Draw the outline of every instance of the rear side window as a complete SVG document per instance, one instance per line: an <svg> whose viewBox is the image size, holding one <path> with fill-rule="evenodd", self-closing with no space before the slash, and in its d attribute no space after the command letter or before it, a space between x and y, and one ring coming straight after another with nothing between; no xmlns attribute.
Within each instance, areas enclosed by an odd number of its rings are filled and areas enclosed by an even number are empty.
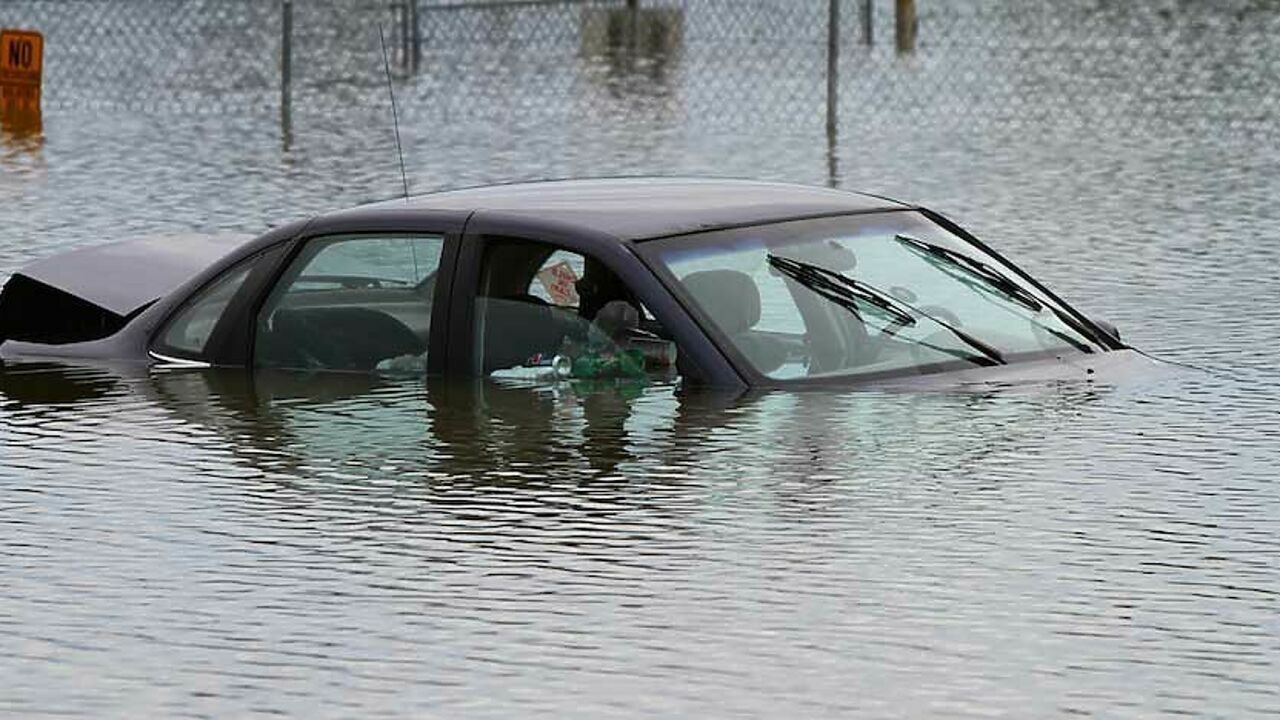
<svg viewBox="0 0 1280 720"><path fill-rule="evenodd" d="M174 316L160 338L160 351L187 357L197 358L203 356L214 331L232 299L244 283L254 265L252 260L243 263L200 291Z"/></svg>

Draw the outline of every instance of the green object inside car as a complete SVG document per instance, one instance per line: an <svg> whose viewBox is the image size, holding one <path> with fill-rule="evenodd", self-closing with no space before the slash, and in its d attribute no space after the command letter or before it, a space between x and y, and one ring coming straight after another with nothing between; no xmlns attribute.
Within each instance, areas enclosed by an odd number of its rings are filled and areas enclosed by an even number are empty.
<svg viewBox="0 0 1280 720"><path fill-rule="evenodd" d="M628 378L645 378L645 357L641 351L633 349L619 349L611 352L589 351L575 358L572 363L571 377L578 379Z"/></svg>

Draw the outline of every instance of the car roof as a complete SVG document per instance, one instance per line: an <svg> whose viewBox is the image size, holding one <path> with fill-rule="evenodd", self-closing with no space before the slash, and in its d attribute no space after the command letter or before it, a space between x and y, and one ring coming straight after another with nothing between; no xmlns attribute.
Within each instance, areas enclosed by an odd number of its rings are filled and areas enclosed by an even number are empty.
<svg viewBox="0 0 1280 720"><path fill-rule="evenodd" d="M410 210L478 212L488 217L499 216L507 222L526 222L532 227L556 225L573 227L628 240L644 240L728 227L753 225L799 218L905 209L911 206L873 195L803 185L732 179L633 177L524 182L445 191L368 205L342 214L386 211L400 213Z"/></svg>

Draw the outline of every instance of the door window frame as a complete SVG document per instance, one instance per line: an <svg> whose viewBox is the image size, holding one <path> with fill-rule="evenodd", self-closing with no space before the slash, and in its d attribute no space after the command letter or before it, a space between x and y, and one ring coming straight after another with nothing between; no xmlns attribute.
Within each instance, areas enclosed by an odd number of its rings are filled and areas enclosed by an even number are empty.
<svg viewBox="0 0 1280 720"><path fill-rule="evenodd" d="M507 218L476 213L468 220L459 244L450 305L452 316L448 326L448 354L444 372L461 377L476 377L478 373L475 306L480 288L484 258L491 242L527 241L578 254L598 261L620 278L677 343L683 380L716 386L746 388L746 383L697 323L671 295L640 256L634 250L630 241L562 226L543 227L524 218Z"/></svg>
<svg viewBox="0 0 1280 720"><path fill-rule="evenodd" d="M427 340L427 375L442 374L448 350L448 325L453 294L452 289L457 260L459 240L465 219L450 215L405 222L364 223L354 226L348 222L319 223L294 240L271 280L256 295L242 324L247 330L243 366L255 369L255 348L259 318L267 303L282 282L289 282L295 264L312 242L325 242L336 239L407 237L440 237L443 241L433 292L429 336Z"/></svg>

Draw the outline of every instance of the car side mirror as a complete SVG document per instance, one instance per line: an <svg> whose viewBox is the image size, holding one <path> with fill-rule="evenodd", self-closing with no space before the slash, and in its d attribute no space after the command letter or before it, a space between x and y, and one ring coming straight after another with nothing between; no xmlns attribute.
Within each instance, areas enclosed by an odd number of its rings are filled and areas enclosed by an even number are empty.
<svg viewBox="0 0 1280 720"><path fill-rule="evenodd" d="M1107 321L1099 319L1094 319L1093 323L1117 341L1122 341L1121 334L1117 327L1113 324Z"/></svg>

